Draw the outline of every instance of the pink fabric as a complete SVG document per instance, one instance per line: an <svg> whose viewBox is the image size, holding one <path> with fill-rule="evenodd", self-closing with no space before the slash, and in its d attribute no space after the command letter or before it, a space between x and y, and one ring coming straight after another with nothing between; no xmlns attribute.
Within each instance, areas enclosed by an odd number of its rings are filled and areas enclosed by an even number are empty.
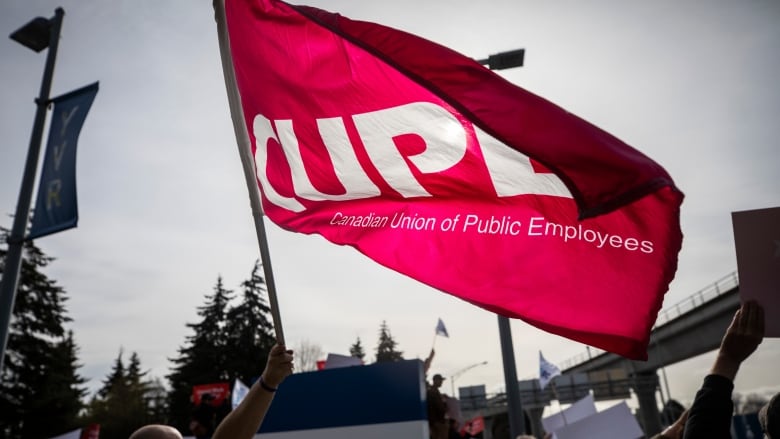
<svg viewBox="0 0 780 439"><path fill-rule="evenodd" d="M274 0L227 0L226 11L233 60L267 216L282 227L297 232L320 235L337 244L350 245L381 264L490 311L523 320L542 329L634 359L645 359L649 333L676 268L682 237L679 226L679 207L683 198L663 168L620 140L550 103L506 81L470 59L429 41L376 24L354 21L313 8L293 6ZM541 184L539 177L560 179L562 191ZM517 151L531 158L532 171L523 171L519 164L527 162Z"/></svg>

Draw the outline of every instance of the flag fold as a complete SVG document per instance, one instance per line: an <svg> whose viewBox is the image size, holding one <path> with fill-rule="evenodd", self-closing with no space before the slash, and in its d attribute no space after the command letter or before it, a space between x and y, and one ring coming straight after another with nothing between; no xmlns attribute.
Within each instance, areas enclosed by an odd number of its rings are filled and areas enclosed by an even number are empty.
<svg viewBox="0 0 780 439"><path fill-rule="evenodd" d="M273 0L225 0L225 16L234 71L264 213L279 226L295 232L321 235L333 243L352 246L378 263L495 313L523 320L541 329L635 359L644 359L651 328L674 273L682 238L678 211L683 197L664 168L622 141L540 97L510 83L466 56L419 37L374 23L356 21L321 10Z"/></svg>

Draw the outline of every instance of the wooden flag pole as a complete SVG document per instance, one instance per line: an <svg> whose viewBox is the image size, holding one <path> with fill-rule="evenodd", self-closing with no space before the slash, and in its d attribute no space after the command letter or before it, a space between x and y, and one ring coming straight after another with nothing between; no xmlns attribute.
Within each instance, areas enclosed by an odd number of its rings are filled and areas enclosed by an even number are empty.
<svg viewBox="0 0 780 439"><path fill-rule="evenodd" d="M214 0L213 4L217 26L222 67L228 99L231 117L249 194L250 201L269 298L269 302L277 343L284 345L285 343L272 269L263 217L262 205L254 169L254 162L251 152L251 144L243 114L239 92L237 87L225 17L224 0Z"/></svg>

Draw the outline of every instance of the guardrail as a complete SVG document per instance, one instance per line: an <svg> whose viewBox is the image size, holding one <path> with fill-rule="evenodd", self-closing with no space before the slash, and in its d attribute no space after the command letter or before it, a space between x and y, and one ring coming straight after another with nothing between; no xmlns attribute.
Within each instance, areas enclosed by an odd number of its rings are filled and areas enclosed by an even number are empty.
<svg viewBox="0 0 780 439"><path fill-rule="evenodd" d="M660 311L652 330L654 330L687 313L739 285L738 274L736 270L695 293L683 300L671 306ZM561 370L566 370L590 360L591 358L605 353L606 351L588 346L586 352L579 354L564 361L559 366Z"/></svg>

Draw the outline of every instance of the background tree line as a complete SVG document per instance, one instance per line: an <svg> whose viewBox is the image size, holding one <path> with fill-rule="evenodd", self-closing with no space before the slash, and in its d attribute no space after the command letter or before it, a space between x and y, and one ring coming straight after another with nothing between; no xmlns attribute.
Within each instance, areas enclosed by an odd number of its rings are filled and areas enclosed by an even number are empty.
<svg viewBox="0 0 780 439"><path fill-rule="evenodd" d="M67 295L65 289L44 274L45 267L54 261L31 242L26 242L3 368L0 378L0 438L47 439L94 423L99 424L101 439L125 439L139 426L149 423L166 423L189 435L193 408L191 401L192 386L226 381L231 385L236 378L249 385L254 382L266 362L267 353L275 341L260 261L255 263L248 279L241 283L239 295L226 288L221 277L197 310L198 322L186 324L193 331L171 360L172 366L165 380L148 376L136 351L126 354L121 347L110 371L95 394L88 398L85 378L79 374L78 348L72 331L68 330ZM404 359L384 320L379 329L375 362L398 361ZM317 344L304 340L296 347L296 371L314 370L323 353ZM0 274L4 268L8 230L0 227ZM358 337L349 348L350 355L366 360L362 341ZM216 412L215 423L227 413L228 409Z"/></svg>

